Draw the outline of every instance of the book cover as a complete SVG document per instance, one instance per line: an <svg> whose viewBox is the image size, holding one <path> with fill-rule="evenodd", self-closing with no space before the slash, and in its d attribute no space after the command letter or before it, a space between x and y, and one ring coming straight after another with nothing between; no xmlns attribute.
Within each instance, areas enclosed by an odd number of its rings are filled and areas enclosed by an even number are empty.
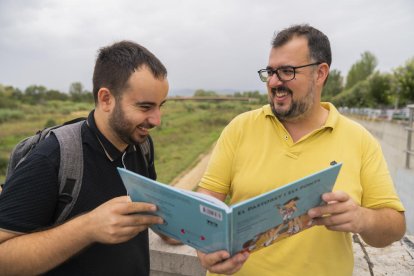
<svg viewBox="0 0 414 276"><path fill-rule="evenodd" d="M151 225L152 230L168 236L203 252L208 253L220 250L226 250L232 255L244 250L253 252L311 227L307 211L312 208L322 204L321 195L332 190L342 164L335 164L325 169L268 192L230 206L211 196L191 191L179 189L150 179L122 168L117 168L129 195L134 202L147 202L155 204L158 208L156 214L164 219L165 223L161 225Z"/></svg>

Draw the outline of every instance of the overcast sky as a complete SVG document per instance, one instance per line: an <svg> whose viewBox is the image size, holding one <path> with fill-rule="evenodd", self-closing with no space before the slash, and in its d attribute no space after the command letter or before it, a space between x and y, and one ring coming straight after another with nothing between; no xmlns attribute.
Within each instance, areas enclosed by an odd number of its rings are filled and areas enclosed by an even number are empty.
<svg viewBox="0 0 414 276"><path fill-rule="evenodd" d="M264 85L258 80L257 70L266 67L272 37L275 32L296 23L308 23L327 34L331 42L333 61L331 68L340 70L344 77L352 64L356 62L364 51L371 51L378 58L378 69L382 72L390 72L414 56L414 0L294 0L290 1L264 0L210 0L206 1L188 0L118 0L114 1L98 0L25 0L0 0L0 83L24 89L31 84L43 85L50 89L68 91L70 83L80 81L88 91L92 89L91 81L94 63L99 48L123 39L132 40L141 44L157 55L167 68L171 91L202 88L208 90L234 89L238 91L255 90L265 91Z"/></svg>

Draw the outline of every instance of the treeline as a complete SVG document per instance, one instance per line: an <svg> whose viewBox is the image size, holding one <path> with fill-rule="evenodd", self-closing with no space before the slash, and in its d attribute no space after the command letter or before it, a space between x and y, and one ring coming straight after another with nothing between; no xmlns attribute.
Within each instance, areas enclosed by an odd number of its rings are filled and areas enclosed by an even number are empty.
<svg viewBox="0 0 414 276"><path fill-rule="evenodd" d="M42 104L49 101L67 101L82 102L93 103L93 96L91 92L84 89L83 85L79 82L75 82L70 85L68 93L62 92L58 90L49 89L42 85L33 85L29 86L23 91L18 88L11 86L5 86L0 83L0 108L8 109L12 109L18 107L22 103L31 105L35 105Z"/></svg>
<svg viewBox="0 0 414 276"><path fill-rule="evenodd" d="M409 59L405 64L396 68L392 72L381 73L376 69L378 62L376 56L369 52L364 52L359 60L351 66L345 80L340 71L336 70L331 70L329 77L322 94L322 100L331 102L340 107L359 107L382 108L392 107L397 108L403 107L410 103L414 103L414 58Z"/></svg>
<svg viewBox="0 0 414 276"><path fill-rule="evenodd" d="M268 102L267 98L267 94L260 93L259 91L255 90L256 91L252 91L234 92L235 93L228 95L224 96L231 97L246 98L257 99L257 102L261 103L265 103L264 104ZM211 90L196 89L193 95L195 97L214 97L223 96L223 95Z"/></svg>
<svg viewBox="0 0 414 276"><path fill-rule="evenodd" d="M371 52L364 52L356 63L352 65L345 79L339 70L333 69L331 71L326 84L322 93L322 101L328 101L333 103L339 107L358 107L381 108L393 107L398 108L406 106L407 104L414 103L414 58L410 59L403 65L395 69L390 73L382 73L376 70L378 62L376 57ZM244 92L236 92L232 95L226 96L257 98L261 102L267 103L267 94L262 94L258 91L248 91ZM195 91L194 96L201 97L205 97L220 96L215 91L199 89Z"/></svg>
<svg viewBox="0 0 414 276"><path fill-rule="evenodd" d="M340 107L400 108L412 103L414 103L414 58L409 59L405 64L396 68L391 72L381 72L376 69L378 62L377 57L368 51L361 54L361 58L355 63L351 67L346 77L343 77L340 71L335 69L331 70L329 77L323 91L322 96L322 101L329 101ZM0 108L7 108L12 109L20 105L18 103L35 104L41 104L45 102L53 100L83 102L93 103L93 96L91 92L84 89L80 82L75 82L70 85L68 94L57 90L51 90L41 85L32 85L28 87L23 91L17 88L10 86L4 86L0 84ZM267 103L267 95L256 91L244 91L225 96L255 98L260 103ZM199 97L208 97L223 96L216 92L211 90L198 89L194 92L194 96Z"/></svg>

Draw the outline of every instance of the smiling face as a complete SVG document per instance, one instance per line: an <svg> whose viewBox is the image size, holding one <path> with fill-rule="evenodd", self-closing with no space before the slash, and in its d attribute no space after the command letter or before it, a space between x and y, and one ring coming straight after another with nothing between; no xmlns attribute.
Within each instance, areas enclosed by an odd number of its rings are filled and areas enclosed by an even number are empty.
<svg viewBox="0 0 414 276"><path fill-rule="evenodd" d="M161 113L160 109L166 99L168 91L168 82L166 78L158 79L154 77L149 69L145 65L132 74L128 81L128 85L123 92L121 96L115 99L114 105L108 119L109 130L114 141L110 141L116 144L124 145L142 143L153 127L160 125L161 121Z"/></svg>
<svg viewBox="0 0 414 276"><path fill-rule="evenodd" d="M289 121L301 119L311 112L320 100L320 88L315 86L318 65L296 69L295 79L283 82L279 80L275 73L268 79L267 84L269 102L276 117L283 121ZM285 44L279 47L271 49L269 60L268 68L277 68L285 66L300 66L315 62L310 59L307 38L295 36Z"/></svg>

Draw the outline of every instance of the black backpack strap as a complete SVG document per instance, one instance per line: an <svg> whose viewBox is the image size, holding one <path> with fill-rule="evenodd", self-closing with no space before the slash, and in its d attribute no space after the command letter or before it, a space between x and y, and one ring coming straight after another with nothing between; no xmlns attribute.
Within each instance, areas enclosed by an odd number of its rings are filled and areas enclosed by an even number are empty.
<svg viewBox="0 0 414 276"><path fill-rule="evenodd" d="M144 157L145 164L148 169L150 162L151 155L150 157L151 151L151 147L148 136L147 137L144 142L139 144L139 145L141 152Z"/></svg>
<svg viewBox="0 0 414 276"><path fill-rule="evenodd" d="M77 200L82 185L84 161L83 160L83 152L81 130L84 120L83 120L76 123L65 125L52 131L54 132L60 146L60 155L59 180L59 204L58 209L59 213L55 223L60 223L64 221L72 210Z"/></svg>
<svg viewBox="0 0 414 276"><path fill-rule="evenodd" d="M144 142L140 144L139 145L142 154L143 154L146 167L150 178L155 179L156 179L156 174L154 164L154 148L152 138L148 135Z"/></svg>

